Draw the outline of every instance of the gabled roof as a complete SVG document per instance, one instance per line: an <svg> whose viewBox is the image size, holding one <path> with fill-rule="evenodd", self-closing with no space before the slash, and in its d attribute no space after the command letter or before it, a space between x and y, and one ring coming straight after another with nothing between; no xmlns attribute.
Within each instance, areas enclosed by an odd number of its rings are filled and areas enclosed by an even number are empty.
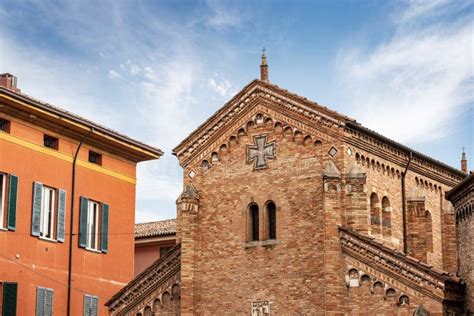
<svg viewBox="0 0 474 316"><path fill-rule="evenodd" d="M135 224L135 239L143 238L174 235L176 234L176 219L169 219L166 220L150 222Z"/></svg>
<svg viewBox="0 0 474 316"><path fill-rule="evenodd" d="M245 99L250 95L256 92L272 92L277 94L286 102L292 103L297 102L299 106L303 107L305 111L310 111L336 124L340 124L349 121L355 122L355 120L347 116L343 115L324 106L318 104L306 98L290 92L266 81L255 79L247 85L208 119L198 127L177 146L173 150L173 154L178 155L189 147L190 143L196 138L199 138L203 134L222 127L227 119L225 116L231 112L237 107L243 107L238 103L247 101Z"/></svg>
<svg viewBox="0 0 474 316"><path fill-rule="evenodd" d="M20 92L0 87L0 101L38 117L44 118L58 125L79 133L85 134L93 129L92 137L103 142L108 142L112 141L117 146L135 155L139 161L143 161L158 158L163 155L163 151L155 147L143 143L118 132L61 108L39 100Z"/></svg>
<svg viewBox="0 0 474 316"><path fill-rule="evenodd" d="M255 79L247 85L208 119L196 129L177 146L173 150L173 154L177 156L183 166L181 156L185 155L194 156L196 152L200 152L199 148L203 148L219 135L220 130L225 129L241 111L248 106L250 97L256 94L260 94L276 102L285 106L292 112L305 116L315 122L325 122L332 125L354 130L364 135L377 139L377 140L401 151L408 157L411 151L415 158L447 171L455 176L457 179L466 177L463 172L425 155L375 132L363 126L354 119L339 113L297 94L292 93L274 84L261 80ZM184 166L190 158L186 158Z"/></svg>

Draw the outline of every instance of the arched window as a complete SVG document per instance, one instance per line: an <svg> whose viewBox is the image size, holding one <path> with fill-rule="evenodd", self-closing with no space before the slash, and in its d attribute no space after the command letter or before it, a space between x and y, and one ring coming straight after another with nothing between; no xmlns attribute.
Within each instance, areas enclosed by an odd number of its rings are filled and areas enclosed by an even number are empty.
<svg viewBox="0 0 474 316"><path fill-rule="evenodd" d="M389 200L385 195L382 199L382 233L383 237L390 237L391 235L391 211L390 202Z"/></svg>
<svg viewBox="0 0 474 316"><path fill-rule="evenodd" d="M144 316L153 316L153 313L151 307L147 306L144 311Z"/></svg>
<svg viewBox="0 0 474 316"><path fill-rule="evenodd" d="M371 230L371 234L374 235L378 235L381 233L380 228L381 219L380 208L380 203L378 197L376 193L372 193L370 197L370 214L371 226L370 224Z"/></svg>
<svg viewBox="0 0 474 316"><path fill-rule="evenodd" d="M249 223L250 225L249 230L250 234L249 239L251 241L258 241L259 239L259 209L257 204L251 204L249 208Z"/></svg>
<svg viewBox="0 0 474 316"><path fill-rule="evenodd" d="M267 214L268 230L268 239L276 239L276 207L274 202L271 201L267 203L266 208Z"/></svg>
<svg viewBox="0 0 474 316"><path fill-rule="evenodd" d="M432 220L431 213L428 211L425 212L426 224L426 246L427 252L433 252L433 239L432 224Z"/></svg>

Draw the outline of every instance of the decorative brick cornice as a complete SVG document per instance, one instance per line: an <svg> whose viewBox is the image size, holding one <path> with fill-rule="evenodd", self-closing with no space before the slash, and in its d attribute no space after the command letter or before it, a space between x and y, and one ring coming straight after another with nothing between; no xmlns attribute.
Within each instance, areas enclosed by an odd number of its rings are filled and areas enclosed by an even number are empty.
<svg viewBox="0 0 474 316"><path fill-rule="evenodd" d="M109 312L115 312L120 311L120 313L131 308L149 294L165 283L170 279L180 272L181 264L181 246L179 243L165 255L156 261L144 271L138 275L108 301L105 305L109 307Z"/></svg>
<svg viewBox="0 0 474 316"><path fill-rule="evenodd" d="M335 135L340 128L343 128L345 122L354 120L342 115L307 99L291 93L272 84L258 80L254 80L228 102L218 111L199 127L176 147L173 152L178 158L181 165L186 165L192 157L196 157L196 152L199 153L201 148L211 143L222 134L222 130L224 130L236 120L252 106L256 100L267 105L274 106L284 110L288 117L292 117L300 120L304 120L314 123L310 125L318 125L328 133Z"/></svg>
<svg viewBox="0 0 474 316"><path fill-rule="evenodd" d="M462 304L464 286L461 279L446 272L439 270L416 259L406 255L393 248L389 247L377 242L371 237L365 236L345 227L339 227L340 240L343 253L400 282L412 289L420 293L443 303L458 304Z"/></svg>
<svg viewBox="0 0 474 316"><path fill-rule="evenodd" d="M462 171L447 165L437 160L427 156L368 129L360 124L352 122L347 122L346 124L344 141L351 145L404 168L409 158L409 153L413 152L413 158L410 166L410 170L451 187L456 185L466 176Z"/></svg>

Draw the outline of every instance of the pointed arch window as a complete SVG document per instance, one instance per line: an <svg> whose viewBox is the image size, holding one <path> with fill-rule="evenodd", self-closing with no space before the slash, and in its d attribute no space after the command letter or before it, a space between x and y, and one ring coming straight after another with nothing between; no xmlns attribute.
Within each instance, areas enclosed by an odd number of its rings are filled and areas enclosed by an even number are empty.
<svg viewBox="0 0 474 316"><path fill-rule="evenodd" d="M268 230L267 228L268 234L268 239L275 239L277 238L276 229L276 225L277 221L276 216L276 206L274 202L273 201L269 201L266 205L267 220Z"/></svg>
<svg viewBox="0 0 474 316"><path fill-rule="evenodd" d="M250 241L258 241L259 239L259 209L257 204L251 204L249 208L249 221L250 225L249 229L250 233Z"/></svg>

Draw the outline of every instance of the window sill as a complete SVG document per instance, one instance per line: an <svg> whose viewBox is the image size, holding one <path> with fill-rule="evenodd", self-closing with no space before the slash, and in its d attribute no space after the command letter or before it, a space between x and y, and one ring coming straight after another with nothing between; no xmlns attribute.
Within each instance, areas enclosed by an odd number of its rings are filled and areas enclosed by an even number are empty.
<svg viewBox="0 0 474 316"><path fill-rule="evenodd" d="M6 231L6 232L10 230L6 229L8 228L0 227L0 231Z"/></svg>
<svg viewBox="0 0 474 316"><path fill-rule="evenodd" d="M270 246L278 244L280 242L276 239L267 239L269 240L261 241L261 245L264 246Z"/></svg>
<svg viewBox="0 0 474 316"><path fill-rule="evenodd" d="M84 250L95 253L100 253L98 254L103 253L99 250L95 249L86 247L87 248L83 248L86 249Z"/></svg>
<svg viewBox="0 0 474 316"><path fill-rule="evenodd" d="M259 246L268 247L273 246L278 244L280 242L276 239L267 239L269 240L257 241L249 241L245 243L245 248L250 248Z"/></svg>
<svg viewBox="0 0 474 316"><path fill-rule="evenodd" d="M44 241L53 243L57 243L57 240L51 239L52 238L43 237L39 236L39 239Z"/></svg>

